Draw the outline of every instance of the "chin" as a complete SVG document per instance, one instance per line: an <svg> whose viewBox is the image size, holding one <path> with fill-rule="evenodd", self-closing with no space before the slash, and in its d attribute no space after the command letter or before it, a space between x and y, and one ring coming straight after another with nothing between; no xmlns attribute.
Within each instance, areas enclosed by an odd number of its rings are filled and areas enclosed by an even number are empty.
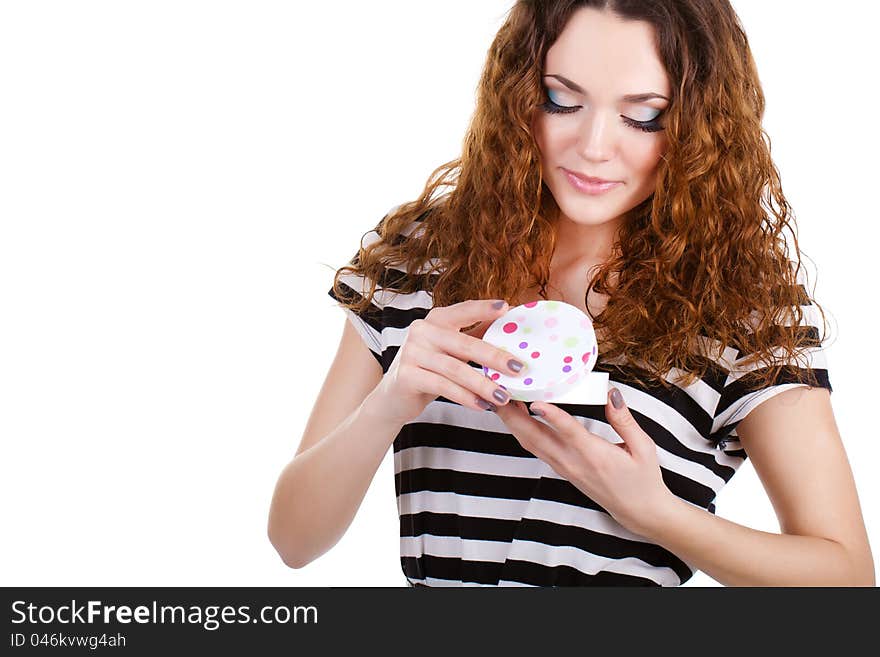
<svg viewBox="0 0 880 657"><path fill-rule="evenodd" d="M564 202L558 205L563 215L575 223L587 225L596 225L605 223L614 219L626 212L626 209L615 204L611 206L605 204L600 200L586 203L580 202Z"/></svg>
<svg viewBox="0 0 880 657"><path fill-rule="evenodd" d="M598 226L613 221L619 217L621 213L613 212L615 213L572 213L566 212L563 208L562 213L569 221L577 224L587 226Z"/></svg>

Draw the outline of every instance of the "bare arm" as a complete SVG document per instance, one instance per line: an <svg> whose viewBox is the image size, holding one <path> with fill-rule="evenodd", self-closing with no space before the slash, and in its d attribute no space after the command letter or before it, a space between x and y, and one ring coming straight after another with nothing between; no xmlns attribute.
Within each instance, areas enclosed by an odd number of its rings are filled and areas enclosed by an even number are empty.
<svg viewBox="0 0 880 657"><path fill-rule="evenodd" d="M391 422L380 413L371 412L369 396L343 423L317 444L295 457L284 469L276 487L270 514L269 538L286 564L294 568L300 568L322 555L338 542L350 525L388 449L402 426Z"/></svg>
<svg viewBox="0 0 880 657"><path fill-rule="evenodd" d="M524 368L510 354L477 338L461 333L459 328L498 318L506 309L505 301L469 300L447 307L434 307L425 318L413 321L393 363L385 374L349 321L346 325L340 347L324 383L296 456L281 473L273 496L268 527L269 539L287 565L298 569L330 549L347 530L383 458L402 427L423 412L426 405L440 396L477 411L496 407L485 399L504 405L510 396L490 379L467 364L470 360L501 370L508 368L516 375Z"/></svg>
<svg viewBox="0 0 880 657"><path fill-rule="evenodd" d="M292 568L300 568L322 555L338 542L350 525L387 451L402 426L374 407L374 400L369 394L381 379L383 370L347 320L339 348L319 394L295 457L281 472L274 492L269 515L268 531L269 539L285 563Z"/></svg>
<svg viewBox="0 0 880 657"><path fill-rule="evenodd" d="M749 528L726 520L676 498L670 499L670 504L643 533L726 586L875 586L874 564L853 479L835 422L827 390L795 388L779 394L752 411L737 427L737 433L768 493L784 533L774 534Z"/></svg>

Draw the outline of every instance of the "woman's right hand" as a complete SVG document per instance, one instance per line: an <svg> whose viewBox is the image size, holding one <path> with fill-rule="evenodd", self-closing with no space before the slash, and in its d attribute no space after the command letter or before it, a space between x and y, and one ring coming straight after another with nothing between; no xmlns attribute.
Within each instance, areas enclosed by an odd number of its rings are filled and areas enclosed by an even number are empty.
<svg viewBox="0 0 880 657"><path fill-rule="evenodd" d="M411 421L421 414L425 407L439 396L477 410L495 410L496 406L510 401L507 392L482 372L468 365L468 360L515 377L523 373L522 362L519 371L515 370L517 361L507 352L460 330L482 321L493 321L509 310L506 302L495 308L496 300L469 300L460 303L431 309L425 318L411 322L405 339L389 369L371 395L380 398L376 405L386 415L403 424Z"/></svg>

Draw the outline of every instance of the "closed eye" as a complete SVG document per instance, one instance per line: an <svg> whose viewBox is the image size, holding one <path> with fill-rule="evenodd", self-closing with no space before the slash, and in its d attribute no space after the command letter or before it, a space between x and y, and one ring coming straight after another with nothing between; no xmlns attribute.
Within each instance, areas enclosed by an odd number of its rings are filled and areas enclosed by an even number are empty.
<svg viewBox="0 0 880 657"><path fill-rule="evenodd" d="M658 114L650 120L646 121L640 121L621 115L622 120L629 126L645 132L656 132L664 129L659 120L663 113L663 110L658 110ZM556 103L551 99L552 90L545 90L547 93L547 100L539 107L545 112L551 114L567 114L576 112L582 108L582 106L567 106Z"/></svg>

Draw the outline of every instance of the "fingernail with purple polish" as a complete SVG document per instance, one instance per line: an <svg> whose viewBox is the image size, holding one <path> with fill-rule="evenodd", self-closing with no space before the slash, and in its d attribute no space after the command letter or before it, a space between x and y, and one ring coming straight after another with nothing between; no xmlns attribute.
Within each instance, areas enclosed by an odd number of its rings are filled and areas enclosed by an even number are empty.
<svg viewBox="0 0 880 657"><path fill-rule="evenodd" d="M482 399L478 397L474 402L481 408L488 411L496 411L497 407L492 403Z"/></svg>

